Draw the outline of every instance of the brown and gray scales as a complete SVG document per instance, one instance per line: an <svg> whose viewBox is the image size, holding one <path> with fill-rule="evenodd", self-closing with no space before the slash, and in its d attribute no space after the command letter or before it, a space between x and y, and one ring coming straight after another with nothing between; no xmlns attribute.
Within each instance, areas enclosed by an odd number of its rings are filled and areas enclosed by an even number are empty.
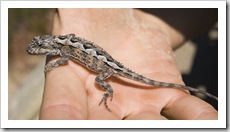
<svg viewBox="0 0 230 132"><path fill-rule="evenodd" d="M107 91L103 95L102 99L99 104L99 105L104 101L105 107L106 105L107 110L111 111L107 104L107 99L110 95L112 101L113 94L113 90L107 82L103 81L111 76L119 76L123 77L143 83L154 86L173 88L178 88L188 90L194 92L201 93L213 99L218 100L218 98L211 94L204 91L187 86L176 84L156 81L152 80L134 72L129 69L125 67L119 62L114 59L105 51L100 47L96 45L91 42L79 37L77 37L73 34L69 34L65 35L46 35L38 36L34 37L27 50L28 53L36 55L40 54L51 55L59 55L61 58L53 62L49 62L45 67L45 72L48 72L54 68L66 63L70 59L74 60L78 62L86 67L90 70L99 73L95 80L97 84L101 87Z"/></svg>

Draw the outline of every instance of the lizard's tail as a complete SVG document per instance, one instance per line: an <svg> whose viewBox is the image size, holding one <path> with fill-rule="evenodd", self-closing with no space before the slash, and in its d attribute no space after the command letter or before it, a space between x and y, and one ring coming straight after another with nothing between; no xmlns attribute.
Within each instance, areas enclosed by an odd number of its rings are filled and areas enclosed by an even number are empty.
<svg viewBox="0 0 230 132"><path fill-rule="evenodd" d="M154 86L164 87L171 88L177 88L187 90L192 92L199 93L203 94L213 99L218 100L218 97L215 96L205 91L191 87L178 84L169 83L156 81L145 77L132 71L128 69L126 72L126 70L122 72L119 72L118 74L123 77L133 80L146 84Z"/></svg>

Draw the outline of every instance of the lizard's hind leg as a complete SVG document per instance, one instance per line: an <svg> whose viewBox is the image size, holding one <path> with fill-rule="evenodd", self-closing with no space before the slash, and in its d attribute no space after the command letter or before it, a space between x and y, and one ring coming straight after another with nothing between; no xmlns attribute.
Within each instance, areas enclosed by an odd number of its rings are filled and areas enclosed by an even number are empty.
<svg viewBox="0 0 230 132"><path fill-rule="evenodd" d="M99 104L100 105L104 100L104 103L106 107L107 110L111 111L108 106L107 103L107 99L110 95L111 99L109 100L112 101L113 95L113 90L110 85L111 84L109 84L106 82L104 80L111 76L113 73L113 71L108 69L105 70L98 75L95 79L96 83L100 85L102 88L106 90L106 91L103 95L102 99Z"/></svg>

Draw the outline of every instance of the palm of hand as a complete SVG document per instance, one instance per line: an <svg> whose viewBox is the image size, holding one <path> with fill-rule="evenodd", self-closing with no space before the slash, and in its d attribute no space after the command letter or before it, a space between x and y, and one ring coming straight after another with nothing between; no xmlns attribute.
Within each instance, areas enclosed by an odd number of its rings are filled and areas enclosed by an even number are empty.
<svg viewBox="0 0 230 132"><path fill-rule="evenodd" d="M75 62L69 61L68 65L63 66L48 73L46 80L46 87L55 87L55 93L53 93L51 88L46 88L44 99L49 98L49 101L44 102L43 109L45 111L50 111L54 109L60 109L65 112L68 111L64 118L81 119L162 119L161 113L170 118L175 116L168 116L168 111L179 99L188 98L188 94L184 91L176 89L164 88L159 88L142 84L122 78L112 77L106 80L111 85L114 90L114 94L112 103L108 99L108 104L112 112L109 112L104 106L104 104L98 106L103 94L104 90L97 85L94 80L97 74L92 72ZM78 36L86 36L87 39L92 40L97 44L102 47L116 59L132 70L154 80L176 83L183 83L181 79L180 74L177 68L174 60L170 41L166 34L156 26L156 27L151 26L148 22L141 20L146 20L150 16L141 17L141 12L133 12L137 14L132 14L130 10L113 12L114 16L103 18L105 19L100 18L111 12L104 12L96 18L94 12L82 14L81 17L93 19L90 21L77 21L84 26L78 27L68 24L68 28L64 26L60 29L53 32L55 33L62 34L70 33L69 29L82 33ZM52 79L56 79L55 83L53 83ZM66 18L68 23L68 18ZM90 30L85 30L87 28Z"/></svg>

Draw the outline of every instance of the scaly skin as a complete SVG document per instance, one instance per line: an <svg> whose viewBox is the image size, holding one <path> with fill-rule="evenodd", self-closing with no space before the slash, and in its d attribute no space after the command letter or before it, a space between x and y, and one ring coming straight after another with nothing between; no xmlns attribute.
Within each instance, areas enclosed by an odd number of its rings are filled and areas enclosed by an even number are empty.
<svg viewBox="0 0 230 132"><path fill-rule="evenodd" d="M86 40L82 38L77 37L73 34L69 34L65 35L45 35L34 37L27 50L28 54L38 54L55 55L59 55L61 58L53 62L49 62L45 67L45 73L57 67L66 63L70 59L74 60L74 61L78 62L92 71L99 73L95 80L98 85L102 88L106 90L99 105L104 101L105 107L106 105L107 110L111 111L107 104L107 98L110 97L112 102L113 90L111 86L105 80L111 76L119 76L127 78L135 81L154 86L163 87L174 88L178 88L188 90L194 92L201 93L213 99L218 100L218 98L211 94L204 91L187 86L182 85L178 84L169 83L156 81L145 77L141 75L136 73L129 69L125 67L119 62L114 59L104 50L100 47L96 45L92 42Z"/></svg>

